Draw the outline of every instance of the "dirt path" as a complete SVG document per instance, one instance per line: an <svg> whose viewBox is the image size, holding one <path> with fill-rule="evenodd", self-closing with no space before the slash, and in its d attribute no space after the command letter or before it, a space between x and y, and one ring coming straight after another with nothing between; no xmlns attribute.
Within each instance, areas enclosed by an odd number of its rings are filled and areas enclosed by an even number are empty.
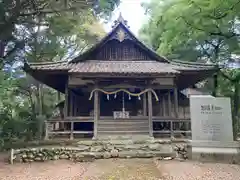
<svg viewBox="0 0 240 180"><path fill-rule="evenodd" d="M205 163L186 161L187 162L171 161L160 161L158 164L158 168L162 173L163 179L166 180L240 180L240 166L238 165L223 164L217 163Z"/></svg>
<svg viewBox="0 0 240 180"><path fill-rule="evenodd" d="M92 163L75 163L68 161L53 161L42 163L21 164L17 164L11 165L4 163L0 163L0 180L158 180L160 177L160 173L156 167L151 159L127 159L129 160L121 159L110 159L108 160L98 160Z"/></svg>
<svg viewBox="0 0 240 180"><path fill-rule="evenodd" d="M158 170L154 164L152 159L111 159L107 160L99 160L92 164L90 166L87 172L84 174L83 179L90 179L90 177L95 180L157 180L161 179L161 174ZM95 173L95 177L91 176Z"/></svg>
<svg viewBox="0 0 240 180"><path fill-rule="evenodd" d="M208 163L204 164L196 162L180 162L172 160L170 161L159 161L157 165L150 159L108 159L106 160L97 160L91 163L74 163L70 161L51 161L42 163L22 164L17 164L11 165L1 162L0 163L0 180L240 180L240 166L236 165L222 164Z"/></svg>

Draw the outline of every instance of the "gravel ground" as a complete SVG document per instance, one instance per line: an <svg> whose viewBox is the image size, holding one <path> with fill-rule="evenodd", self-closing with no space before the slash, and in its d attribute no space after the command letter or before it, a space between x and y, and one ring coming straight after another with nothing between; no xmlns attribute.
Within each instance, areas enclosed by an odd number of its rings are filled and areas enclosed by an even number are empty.
<svg viewBox="0 0 240 180"><path fill-rule="evenodd" d="M223 164L217 163L203 163L187 161L183 162L175 161L159 161L156 164L158 168L162 173L162 175L164 180L240 180L240 166L238 165Z"/></svg>
<svg viewBox="0 0 240 180"><path fill-rule="evenodd" d="M7 164L0 164L0 180L79 180L82 178L80 178L88 168L89 164L85 163L75 163L68 161L51 161L49 162L42 163L20 164L9 165Z"/></svg>
<svg viewBox="0 0 240 180"><path fill-rule="evenodd" d="M9 165L0 161L0 180L240 180L240 166L236 165L220 164L215 164L207 163L205 164L187 161L186 162L170 161L155 161L155 164L152 159L110 159L106 160L100 160L90 163L75 163L68 161L53 161L42 163L20 164Z"/></svg>

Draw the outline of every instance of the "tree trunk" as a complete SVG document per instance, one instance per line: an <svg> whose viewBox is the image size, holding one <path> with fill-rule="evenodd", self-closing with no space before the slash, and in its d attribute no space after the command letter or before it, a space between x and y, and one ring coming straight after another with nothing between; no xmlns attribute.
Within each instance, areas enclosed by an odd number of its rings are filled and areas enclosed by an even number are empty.
<svg viewBox="0 0 240 180"><path fill-rule="evenodd" d="M238 114L239 116L238 110L239 112L239 85L240 81L238 79L238 81L234 83L234 89L233 104L233 114L232 118L234 131L234 140L236 140L239 132L239 118Z"/></svg>
<svg viewBox="0 0 240 180"><path fill-rule="evenodd" d="M38 94L39 96L39 103L38 101L39 105L39 119L38 117L39 125L39 140L43 139L42 138L43 130L43 120L44 122L43 115L43 108L42 97L43 99L42 93L43 95L42 90L42 85L40 82L39 86L39 90L38 88L39 92Z"/></svg>
<svg viewBox="0 0 240 180"><path fill-rule="evenodd" d="M0 40L0 58L3 58L4 57L5 47L5 43L4 42Z"/></svg>
<svg viewBox="0 0 240 180"><path fill-rule="evenodd" d="M213 77L214 85L212 95L212 96L216 97L217 93L218 83L218 73L216 73L216 75L215 73Z"/></svg>

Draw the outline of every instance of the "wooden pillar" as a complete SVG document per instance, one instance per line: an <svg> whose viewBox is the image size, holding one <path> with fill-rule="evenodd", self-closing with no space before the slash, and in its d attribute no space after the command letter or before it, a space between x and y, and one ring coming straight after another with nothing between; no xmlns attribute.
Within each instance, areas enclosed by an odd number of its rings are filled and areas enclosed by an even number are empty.
<svg viewBox="0 0 240 180"><path fill-rule="evenodd" d="M143 98L143 116L147 116L147 95L148 94L144 93Z"/></svg>
<svg viewBox="0 0 240 180"><path fill-rule="evenodd" d="M152 92L150 91L148 91L148 113L149 127L149 134L151 138L153 135L153 131L152 116L152 112L153 114L152 109Z"/></svg>
<svg viewBox="0 0 240 180"><path fill-rule="evenodd" d="M73 115L73 93L72 95L73 92L69 90L68 92L69 94L68 93L69 99L69 103L68 101L69 107L69 116L72 117ZM74 133L73 135L74 129L74 124L73 119L70 119L71 123L70 121L71 125L70 134L70 140L73 140L74 138Z"/></svg>
<svg viewBox="0 0 240 180"><path fill-rule="evenodd" d="M171 138L174 138L173 123L172 119L170 122L170 134Z"/></svg>
<svg viewBox="0 0 240 180"><path fill-rule="evenodd" d="M44 140L48 140L49 138L49 134L48 123L49 122L45 121L45 136Z"/></svg>
<svg viewBox="0 0 240 180"><path fill-rule="evenodd" d="M175 117L178 118L179 117L178 114L179 116L178 111L178 91L176 87L174 89L174 105Z"/></svg>
<svg viewBox="0 0 240 180"><path fill-rule="evenodd" d="M65 119L68 115L68 81L65 86L65 97L64 110L64 117Z"/></svg>
<svg viewBox="0 0 240 180"><path fill-rule="evenodd" d="M69 122L71 123L70 136L70 140L73 140L74 138L73 132L74 130L74 122L73 121Z"/></svg>
<svg viewBox="0 0 240 180"><path fill-rule="evenodd" d="M166 107L165 96L163 94L162 99L162 110L163 114L162 114L164 118L166 115Z"/></svg>
<svg viewBox="0 0 240 180"><path fill-rule="evenodd" d="M100 110L99 96L99 92L97 91L95 91L94 94L94 138L97 138L97 135L98 123L100 112L99 114Z"/></svg>
<svg viewBox="0 0 240 180"><path fill-rule="evenodd" d="M168 89L168 114L171 118L172 112L171 99L170 89L169 91Z"/></svg>
<svg viewBox="0 0 240 180"><path fill-rule="evenodd" d="M59 91L57 91L57 101L60 102L61 100L61 95Z"/></svg>
<svg viewBox="0 0 240 180"><path fill-rule="evenodd" d="M77 99L78 97L74 94L73 93L74 97L73 99L74 103L74 116L78 116L77 113L77 105L78 107Z"/></svg>
<svg viewBox="0 0 240 180"><path fill-rule="evenodd" d="M65 94L64 109L64 117L63 117L65 120L68 115L68 80L65 85ZM61 129L65 130L65 124L63 121L61 124Z"/></svg>
<svg viewBox="0 0 240 180"><path fill-rule="evenodd" d="M75 107L74 102L74 94L72 90L70 93L70 104L69 102L70 106L70 116L73 117L74 115L74 105Z"/></svg>

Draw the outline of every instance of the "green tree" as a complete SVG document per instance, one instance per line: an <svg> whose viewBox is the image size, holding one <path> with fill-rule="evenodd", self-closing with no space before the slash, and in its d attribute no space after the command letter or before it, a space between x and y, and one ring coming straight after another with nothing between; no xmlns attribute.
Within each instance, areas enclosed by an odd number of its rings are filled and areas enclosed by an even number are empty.
<svg viewBox="0 0 240 180"><path fill-rule="evenodd" d="M10 142L31 140L37 138L41 138L42 134L43 121L51 116L56 104L57 92L41 84L25 74L21 69L22 61L33 62L67 60L71 59L79 53L89 47L105 34L103 27L98 20L100 17L107 18L119 0L101 0L94 4L84 4L84 0L74 1L69 0L61 1L52 0L44 1L35 1L25 0L21 1L12 1L1 1L0 6L2 15L0 19L1 32L0 33L1 64L0 83L0 129L2 145ZM78 5L74 5L69 2L79 3ZM62 3L68 2L67 5Z"/></svg>
<svg viewBox="0 0 240 180"><path fill-rule="evenodd" d="M11 61L13 59L11 55L25 47L26 39L22 31L25 30L24 33L28 33L26 27L33 26L48 26L49 24L48 20L52 19L51 17L55 15L60 15L65 16L68 12L68 18L71 14L71 16L76 18L81 19L86 16L86 12L90 13L96 17L102 17L106 18L109 17L112 11L119 2L119 0L92 0L90 1L80 0L20 0L4 0L0 2L0 30L1 28L0 37L0 57L3 63Z"/></svg>
<svg viewBox="0 0 240 180"><path fill-rule="evenodd" d="M227 61L233 56L239 56L239 44L240 28L239 24L240 8L240 0L231 0L227 1L221 0L153 0L149 3L145 4L146 12L149 16L149 22L142 27L140 35L151 47L161 54L166 56L171 59L177 59L188 61L211 62L218 65ZM218 83L219 87L218 91L218 95L230 96L233 101L233 117L239 117L239 103L240 69L235 70L224 70L220 72L221 77L218 77Z"/></svg>

